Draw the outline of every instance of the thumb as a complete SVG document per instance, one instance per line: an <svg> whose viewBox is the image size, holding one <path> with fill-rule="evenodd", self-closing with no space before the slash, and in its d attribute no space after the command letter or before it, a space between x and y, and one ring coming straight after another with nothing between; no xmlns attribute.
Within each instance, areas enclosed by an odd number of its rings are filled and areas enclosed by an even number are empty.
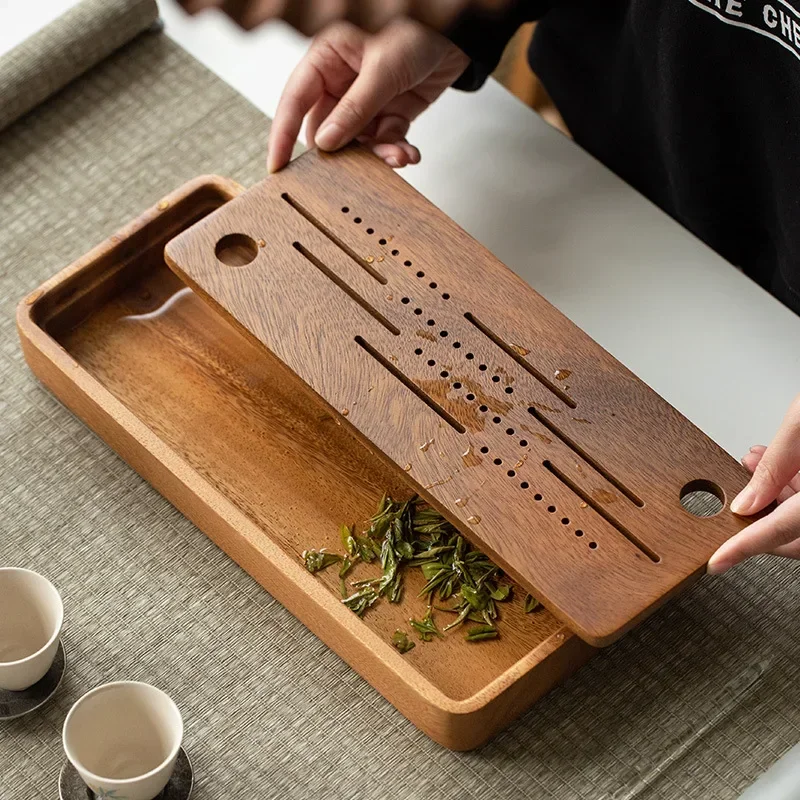
<svg viewBox="0 0 800 800"><path fill-rule="evenodd" d="M800 404L796 401L790 409L773 441L763 454L748 484L731 503L731 512L747 516L759 512L776 499L800 470Z"/></svg>
<svg viewBox="0 0 800 800"><path fill-rule="evenodd" d="M338 149L357 137L387 104L393 100L402 90L396 77L397 71L380 64L375 61L370 63L365 59L362 69L351 86L338 102L320 128L315 138L316 145L322 150L331 151Z"/></svg>

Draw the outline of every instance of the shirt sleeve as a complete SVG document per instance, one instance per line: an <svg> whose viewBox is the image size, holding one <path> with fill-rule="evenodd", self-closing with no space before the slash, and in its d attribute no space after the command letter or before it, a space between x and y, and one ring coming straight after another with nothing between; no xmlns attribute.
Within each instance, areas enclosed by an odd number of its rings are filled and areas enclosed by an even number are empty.
<svg viewBox="0 0 800 800"><path fill-rule="evenodd" d="M507 44L522 24L539 19L553 4L555 0L516 0L503 12L479 11L469 11L462 15L445 34L448 38L469 56L471 63L452 87L471 92L479 89L497 66Z"/></svg>

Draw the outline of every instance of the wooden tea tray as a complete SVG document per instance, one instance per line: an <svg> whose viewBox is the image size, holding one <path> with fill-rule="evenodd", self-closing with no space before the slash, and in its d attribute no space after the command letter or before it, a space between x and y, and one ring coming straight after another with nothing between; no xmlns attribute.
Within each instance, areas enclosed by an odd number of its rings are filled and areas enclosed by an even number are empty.
<svg viewBox="0 0 800 800"><path fill-rule="evenodd" d="M406 473L392 468L361 445L320 402L308 403L301 380L287 375L280 363L243 337L188 289L165 265L162 252L168 240L242 191L235 183L219 178L200 178L183 187L35 291L18 306L18 326L25 356L35 375L133 467L424 732L448 748L469 749L485 741L582 663L593 651L546 611L524 616L518 602L503 605L500 639L468 645L459 633L401 655L389 643L394 631L425 611L415 597L420 586L414 574L402 604L380 603L361 620L341 604L336 570L310 576L299 557L307 547L339 548L338 525L368 518L385 489L407 497L412 491Z"/></svg>
<svg viewBox="0 0 800 800"><path fill-rule="evenodd" d="M683 496L701 489L718 498L722 507L747 483L746 470L379 160L357 147L329 157L312 151L176 237L166 248L167 263L212 307L281 363L287 380L298 376L379 457L408 475L418 492L589 644L606 646L701 572L716 547L748 524L725 509L710 517L693 516L680 503Z"/></svg>

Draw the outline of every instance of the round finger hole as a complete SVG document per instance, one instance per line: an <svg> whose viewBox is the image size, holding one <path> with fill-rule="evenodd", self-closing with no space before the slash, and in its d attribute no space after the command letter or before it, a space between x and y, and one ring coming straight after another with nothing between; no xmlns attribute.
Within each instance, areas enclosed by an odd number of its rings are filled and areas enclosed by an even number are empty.
<svg viewBox="0 0 800 800"><path fill-rule="evenodd" d="M215 249L215 255L220 262L230 267L239 267L248 265L256 258L259 248L257 242L245 234L236 233L224 236L217 243Z"/></svg>
<svg viewBox="0 0 800 800"><path fill-rule="evenodd" d="M684 509L691 514L698 517L707 517L714 516L722 511L726 504L724 492L717 484L705 479L692 480L682 487L680 494L680 502Z"/></svg>

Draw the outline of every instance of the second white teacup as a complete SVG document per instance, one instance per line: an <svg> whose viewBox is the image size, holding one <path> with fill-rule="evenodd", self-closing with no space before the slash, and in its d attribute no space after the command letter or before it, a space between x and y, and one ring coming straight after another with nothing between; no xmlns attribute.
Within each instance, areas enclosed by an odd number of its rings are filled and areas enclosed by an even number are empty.
<svg viewBox="0 0 800 800"><path fill-rule="evenodd" d="M51 667L58 649L63 619L63 605L60 595L51 582L37 573L27 569L7 567L0 569L0 689L19 691L26 689L39 681Z"/></svg>
<svg viewBox="0 0 800 800"><path fill-rule="evenodd" d="M76 702L66 717L63 732L63 745L68 758L89 788L100 796L123 797L127 800L153 800L166 786L172 774L182 741L183 725L181 714L172 699L162 691L146 683L127 681L111 683L95 688Z"/></svg>

